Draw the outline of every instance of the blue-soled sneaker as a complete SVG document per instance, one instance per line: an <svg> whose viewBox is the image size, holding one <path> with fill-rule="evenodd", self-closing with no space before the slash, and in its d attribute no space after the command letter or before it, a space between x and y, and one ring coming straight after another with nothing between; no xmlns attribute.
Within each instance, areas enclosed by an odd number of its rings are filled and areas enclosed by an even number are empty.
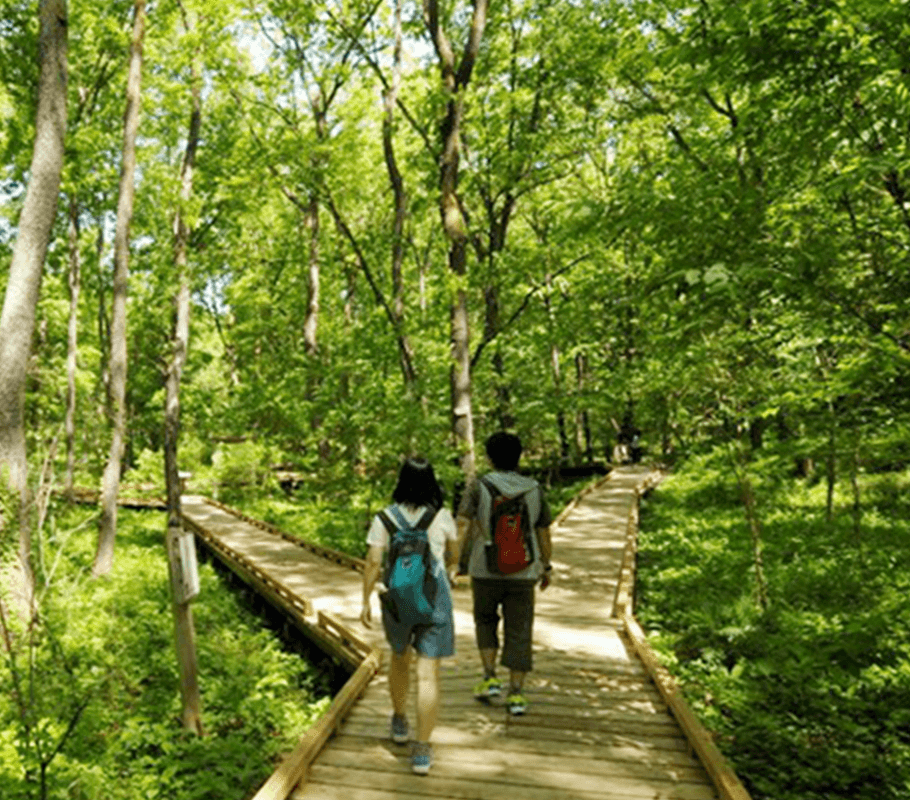
<svg viewBox="0 0 910 800"><path fill-rule="evenodd" d="M521 694L517 692L511 692L506 699L506 705L510 714L514 716L520 716L526 713L528 704L526 698Z"/></svg>
<svg viewBox="0 0 910 800"><path fill-rule="evenodd" d="M398 744L406 744L409 740L410 731L409 730L409 724L406 716L393 714L391 719L390 730L390 736L393 741Z"/></svg>
<svg viewBox="0 0 910 800"><path fill-rule="evenodd" d="M488 701L493 698L498 698L502 692L502 683L495 676L481 680L474 688L474 698L481 701Z"/></svg>
<svg viewBox="0 0 910 800"><path fill-rule="evenodd" d="M411 762L412 772L418 775L428 775L432 763L432 749L430 743L420 742L414 742L412 748Z"/></svg>

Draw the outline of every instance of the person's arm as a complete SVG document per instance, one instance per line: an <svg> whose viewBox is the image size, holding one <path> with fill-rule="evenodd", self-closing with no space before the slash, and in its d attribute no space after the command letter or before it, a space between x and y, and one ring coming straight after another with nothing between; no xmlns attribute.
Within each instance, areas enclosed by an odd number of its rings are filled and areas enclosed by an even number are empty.
<svg viewBox="0 0 910 800"><path fill-rule="evenodd" d="M456 552L456 564L459 574L466 574L467 570L467 564L461 564L462 556L468 556L473 539L472 532L476 521L472 518L460 514L456 519L457 535L455 546Z"/></svg>
<svg viewBox="0 0 910 800"><path fill-rule="evenodd" d="M370 602L372 593L379 576L381 569L384 547L377 545L370 545L363 573L363 601L360 619L363 625L368 628L372 628L372 611Z"/></svg>
<svg viewBox="0 0 910 800"><path fill-rule="evenodd" d="M551 566L552 552L552 543L550 526L536 528L540 550L541 560L544 568L548 570Z"/></svg>
<svg viewBox="0 0 910 800"><path fill-rule="evenodd" d="M541 563L543 567L543 571L540 578L540 586L543 591L552 583L552 540L549 526L535 528L539 549Z"/></svg>

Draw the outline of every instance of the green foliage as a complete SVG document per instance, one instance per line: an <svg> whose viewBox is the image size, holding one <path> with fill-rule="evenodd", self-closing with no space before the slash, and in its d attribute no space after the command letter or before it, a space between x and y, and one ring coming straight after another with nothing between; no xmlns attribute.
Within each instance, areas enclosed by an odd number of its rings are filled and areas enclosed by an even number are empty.
<svg viewBox="0 0 910 800"><path fill-rule="evenodd" d="M5 656L0 668L4 690L0 696L0 784L3 797L88 799L103 796L117 799L242 797L269 774L272 762L318 717L328 701L318 673L299 658L284 651L274 637L222 584L210 566L201 565L201 595L193 605L206 736L199 738L183 731L179 725L180 702L163 537L164 520L157 514L121 512L116 564L109 580L88 581L94 545L94 529L84 511L66 512L58 508L56 523L44 546L55 566L52 582L43 588L40 618L29 635L18 640L11 659ZM46 793L40 793L41 761L45 761Z"/></svg>
<svg viewBox="0 0 910 800"><path fill-rule="evenodd" d="M272 464L272 449L268 444L257 440L248 440L239 442L225 442L219 445L211 457L214 476L220 485L228 488L253 487L260 489L273 485Z"/></svg>
<svg viewBox="0 0 910 800"><path fill-rule="evenodd" d="M824 486L784 480L781 458L773 453L753 466L756 493L761 502L764 565L769 584L770 608L762 613L751 600L748 535L738 493L724 453L691 459L663 484L644 509L640 555L639 614L670 667L682 680L686 693L755 797L790 800L905 797L910 773L910 746L904 710L910 698L910 644L905 597L910 584L910 558L903 543L910 532L906 488L910 472L862 476L863 524L858 537L849 511L854 498L838 493L834 520L826 518Z"/></svg>

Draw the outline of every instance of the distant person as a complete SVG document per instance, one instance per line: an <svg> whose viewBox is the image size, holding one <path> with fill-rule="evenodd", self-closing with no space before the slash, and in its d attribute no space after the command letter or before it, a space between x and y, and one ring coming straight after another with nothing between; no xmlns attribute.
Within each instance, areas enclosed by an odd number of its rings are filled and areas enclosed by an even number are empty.
<svg viewBox="0 0 910 800"><path fill-rule="evenodd" d="M392 497L393 503L373 518L367 537L369 547L364 574L361 621L368 628L372 627L371 595L382 570L385 554L384 586L380 594L383 627L392 652L388 675L393 712L390 725L390 736L397 744L406 744L411 738L406 706L412 651L417 652L417 727L412 746L411 761L413 773L424 775L428 773L432 762L430 739L439 711L439 659L454 655L454 628L452 600L446 564L454 565L458 562L455 522L451 512L443 507L443 494L430 463L421 458L409 458L402 465Z"/></svg>
<svg viewBox="0 0 910 800"><path fill-rule="evenodd" d="M501 665L510 671L505 704L512 715L523 715L529 705L523 691L526 674L532 670L532 638L536 584L545 590L550 583L552 549L550 535L551 513L538 481L517 473L522 447L520 439L514 435L499 431L486 440L486 451L493 470L473 483L463 497L458 513L459 544L464 546L460 568L471 575L476 638L484 675L473 691L475 698L486 703L501 696L504 684L496 676L497 656L500 646L498 631L501 609L504 625Z"/></svg>

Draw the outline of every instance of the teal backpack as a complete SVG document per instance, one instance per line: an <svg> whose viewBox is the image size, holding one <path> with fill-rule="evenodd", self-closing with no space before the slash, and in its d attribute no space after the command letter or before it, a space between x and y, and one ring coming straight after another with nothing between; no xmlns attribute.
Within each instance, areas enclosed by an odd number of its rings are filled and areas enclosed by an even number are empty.
<svg viewBox="0 0 910 800"><path fill-rule="evenodd" d="M377 515L390 534L390 544L384 579L387 590L382 601L395 621L411 626L431 624L437 591L437 583L434 573L434 560L429 546L428 529L437 513L436 509L428 509L415 524L409 523L396 505L389 509L394 520L383 510Z"/></svg>

